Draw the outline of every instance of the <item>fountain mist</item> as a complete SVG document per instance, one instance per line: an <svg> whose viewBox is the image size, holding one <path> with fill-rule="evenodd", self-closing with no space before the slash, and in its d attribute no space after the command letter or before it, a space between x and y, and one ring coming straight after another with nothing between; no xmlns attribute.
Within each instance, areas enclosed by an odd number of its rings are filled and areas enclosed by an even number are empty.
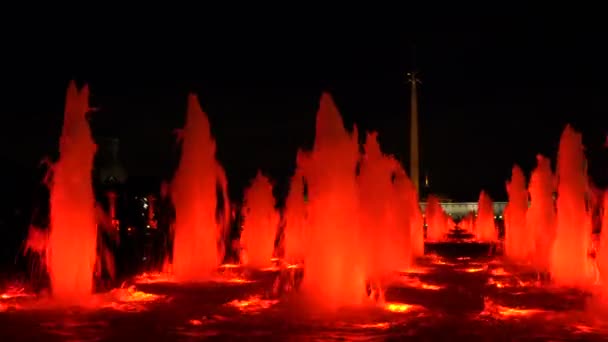
<svg viewBox="0 0 608 342"><path fill-rule="evenodd" d="M336 309L344 305L360 303L365 299L365 277L362 267L364 258L361 253L371 249L359 239L358 194L355 172L359 155L357 135L348 133L345 129L341 117L329 95L324 93L321 98L316 123L316 132L313 150L304 160L303 168L309 191L309 246L305 251L305 274L301 288L306 295L309 304L316 308Z"/></svg>
<svg viewBox="0 0 608 342"><path fill-rule="evenodd" d="M411 256L420 256L424 255L424 219L421 211L417 193L414 185L403 168L399 167L395 175L394 184L397 195L397 202L400 206L403 205L402 213L408 222L410 237Z"/></svg>
<svg viewBox="0 0 608 342"><path fill-rule="evenodd" d="M426 207L425 212L425 218L427 226L427 230L426 237L427 241L436 241L443 240L448 232L447 220L447 216L442 207L440 203L439 198L433 195L429 195L427 199Z"/></svg>
<svg viewBox="0 0 608 342"><path fill-rule="evenodd" d="M47 266L51 281L52 293L55 299L75 304L91 296L94 288L93 277L96 259L97 226L92 181L92 168L96 147L92 138L86 115L89 110L89 91L86 85L79 92L74 82L70 82L67 92L63 126L59 149L59 159L53 168L52 182L50 188L50 231L48 239Z"/></svg>
<svg viewBox="0 0 608 342"><path fill-rule="evenodd" d="M242 210L242 214L244 218L243 229L241 236L241 246L245 253L243 261L250 266L255 267L264 267L270 264L275 248L275 243L279 218L278 212L275 209L275 200L272 191L272 185L267 177L260 172L258 172L249 188L245 190L244 200Z"/></svg>
<svg viewBox="0 0 608 342"><path fill-rule="evenodd" d="M369 242L370 250L366 251L367 259L366 275L375 278L397 269L403 269L409 265L410 246L409 225L406 201L399 202L396 189L392 180L393 176L401 167L395 159L382 153L377 140L377 132L367 134L358 180L360 194L362 238Z"/></svg>
<svg viewBox="0 0 608 342"><path fill-rule="evenodd" d="M296 171L290 182L290 187L284 210L284 215L286 222L284 237L285 251L285 260L291 263L295 263L302 262L304 255L306 240L305 241L307 222L307 205L304 196L304 177L300 166L297 166ZM302 157L298 156L298 160Z"/></svg>
<svg viewBox="0 0 608 342"><path fill-rule="evenodd" d="M497 238L497 233L494 220L494 212L492 199L489 196L485 191L481 191L478 203L478 207L477 216L475 222L475 233L478 240L483 241L496 241L498 237Z"/></svg>
<svg viewBox="0 0 608 342"><path fill-rule="evenodd" d="M558 194L556 206L557 216L557 224L556 235L551 256L550 268L552 277L557 284L572 286L584 285L588 283L590 275L588 253L591 233L590 218L586 209L586 196L587 184L584 153L581 134L577 132L568 125L562 134L558 152L557 172L558 182Z"/></svg>
<svg viewBox="0 0 608 342"><path fill-rule="evenodd" d="M505 227L505 252L508 257L514 260L521 261L528 261L530 256L534 249L534 238L533 231L528 231L526 225L526 214L528 207L528 193L526 187L526 181L523 171L517 165L513 167L511 179L506 185L508 196L508 203L504 213Z"/></svg>
<svg viewBox="0 0 608 342"><path fill-rule="evenodd" d="M175 209L175 232L173 254L173 269L177 280L190 281L202 280L221 263L224 251L223 246L225 224L216 220L217 197L216 188L219 181L222 188L224 197L224 219L229 219L229 207L227 195L227 183L223 169L216 159L215 154L216 146L210 131L210 126L206 115L202 110L195 95L191 94L188 100L186 123L182 133L181 152L181 158L171 188L171 195Z"/></svg>
<svg viewBox="0 0 608 342"><path fill-rule="evenodd" d="M465 231L469 233L474 234L475 224L475 212L469 212L463 217L461 219L458 224L458 227Z"/></svg>
<svg viewBox="0 0 608 342"><path fill-rule="evenodd" d="M608 284L608 209L608 197L604 192L602 205L604 209L603 214L601 218L601 230L600 234L599 245L597 248L597 263L599 274L599 279L605 292Z"/></svg>
<svg viewBox="0 0 608 342"><path fill-rule="evenodd" d="M533 236L534 242L533 264L539 269L544 270L548 270L551 250L555 237L556 224L555 211L553 196L555 188L554 176L551 167L551 163L549 159L537 154L537 165L531 175L528 190L530 197L530 204L526 218L526 231Z"/></svg>

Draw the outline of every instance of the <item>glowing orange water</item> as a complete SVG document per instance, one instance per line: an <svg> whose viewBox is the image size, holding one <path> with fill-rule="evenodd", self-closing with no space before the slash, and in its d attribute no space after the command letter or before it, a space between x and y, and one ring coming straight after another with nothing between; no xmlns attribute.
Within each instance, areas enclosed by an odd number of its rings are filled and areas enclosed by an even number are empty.
<svg viewBox="0 0 608 342"><path fill-rule="evenodd" d="M366 275L373 277L380 276L392 271L405 268L409 265L410 253L409 219L406 202L398 202L397 193L391 178L401 167L395 159L382 153L377 140L377 133L368 133L364 147L365 153L362 158L358 180L361 204L360 214L362 234L362 238L369 243L370 250L364 252L366 256Z"/></svg>
<svg viewBox="0 0 608 342"><path fill-rule="evenodd" d="M181 281L194 281L206 279L209 274L219 266L223 258L224 224L216 220L216 210L217 206L216 185L220 183L224 196L224 219L228 219L229 202L226 194L227 184L223 169L215 157L216 146L210 131L210 127L207 117L201 108L195 95L191 94L188 100L188 107L185 127L182 134L181 150L181 158L171 188L171 195L175 209L175 231L173 257L173 270L177 279Z"/></svg>
<svg viewBox="0 0 608 342"><path fill-rule="evenodd" d="M425 212L425 216L427 227L427 232L426 237L428 241L436 241L443 240L448 232L447 221L447 216L442 207L440 203L439 198L433 195L428 196Z"/></svg>
<svg viewBox="0 0 608 342"><path fill-rule="evenodd" d="M305 252L305 275L300 289L305 295L310 306L315 309L336 309L344 305L360 303L365 299L365 276L363 272L363 263L362 254L370 248L359 236L358 193L355 175L355 171L359 155L356 133L351 135L345 129L341 117L329 95L325 93L321 99L316 122L316 134L313 150L303 162L303 171L309 188L309 220L308 247Z"/></svg>
<svg viewBox="0 0 608 342"><path fill-rule="evenodd" d="M554 176L551 167L551 163L549 159L539 155L537 157L537 166L531 174L528 190L530 197L530 204L526 218L526 229L534 238L534 250L532 263L540 270L548 270L551 250L555 238L556 222L553 195L555 188L554 183Z"/></svg>
<svg viewBox="0 0 608 342"><path fill-rule="evenodd" d="M602 217L602 231L600 234L599 246L597 248L597 264L599 271L599 279L604 289L608 289L608 222L608 197L604 193L603 200L603 207L604 209Z"/></svg>
<svg viewBox="0 0 608 342"><path fill-rule="evenodd" d="M475 212L470 212L464 216L459 222L458 225L461 229L466 231L470 233L474 233L475 216Z"/></svg>
<svg viewBox="0 0 608 342"><path fill-rule="evenodd" d="M242 213L244 218L243 229L241 236L241 245L244 249L245 256L244 260L247 265L254 267L264 267L269 265L275 249L275 242L279 220L278 212L275 209L275 200L272 191L272 185L268 179L260 172L258 172L251 185L245 192Z"/></svg>
<svg viewBox="0 0 608 342"><path fill-rule="evenodd" d="M497 241L497 233L494 220L494 216L493 203L490 197L485 191L481 191L478 203L478 208L477 217L475 223L475 233L478 240L483 241Z"/></svg>
<svg viewBox="0 0 608 342"><path fill-rule="evenodd" d="M558 154L557 170L558 182L558 194L556 206L557 216L557 227L555 240L552 251L550 269L552 277L557 284L569 286L586 285L590 280L590 274L588 252L591 233L590 218L586 209L586 197L587 184L584 151L581 134L577 132L568 125L561 136Z"/></svg>
<svg viewBox="0 0 608 342"><path fill-rule="evenodd" d="M508 203L504 213L505 221L505 253L508 258L518 261L527 261L534 249L534 238L533 231L527 230L526 223L526 213L528 209L528 193L526 187L526 181L522 170L517 166L513 166L511 179L506 185L508 196Z"/></svg>
<svg viewBox="0 0 608 342"><path fill-rule="evenodd" d="M53 298L75 304L90 297L93 290L93 276L96 254L97 226L95 216L95 202L93 193L91 172L96 149L86 117L89 107L89 92L86 85L79 91L73 81L69 86L67 92L63 127L59 149L59 159L54 166L52 181L50 188L50 231L48 239L47 268L50 276Z"/></svg>
<svg viewBox="0 0 608 342"><path fill-rule="evenodd" d="M307 205L304 199L304 178L300 166L298 166L294 175L291 179L289 193L287 197L284 212L286 223L284 235L285 251L285 259L290 263L300 262L304 259L305 242L305 238L307 222Z"/></svg>
<svg viewBox="0 0 608 342"><path fill-rule="evenodd" d="M424 221L415 187L403 168L399 167L395 175L394 184L397 198L396 200L403 216L403 220L408 222L410 235L410 243L409 243L411 251L410 256L420 256L424 255Z"/></svg>

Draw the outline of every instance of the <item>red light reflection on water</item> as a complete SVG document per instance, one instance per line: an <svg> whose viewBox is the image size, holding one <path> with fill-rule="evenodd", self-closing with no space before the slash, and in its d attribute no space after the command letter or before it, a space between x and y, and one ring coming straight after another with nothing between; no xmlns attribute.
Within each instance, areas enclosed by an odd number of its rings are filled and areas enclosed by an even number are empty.
<svg viewBox="0 0 608 342"><path fill-rule="evenodd" d="M27 293L24 287L9 287L4 293L0 294L0 299L6 299L4 300L23 297L35 297L35 295L30 293Z"/></svg>
<svg viewBox="0 0 608 342"><path fill-rule="evenodd" d="M435 290L433 291L439 290L444 288L444 286L437 285L433 284L429 284L421 281L418 277L404 277L400 279L400 283L409 287L417 288L421 289L430 290Z"/></svg>
<svg viewBox="0 0 608 342"><path fill-rule="evenodd" d="M267 309L271 307L279 302L278 300L271 300L263 299L259 296L251 296L246 299L242 300L237 299L227 303L225 305L236 308L240 311L244 313L258 313L265 309Z"/></svg>
<svg viewBox="0 0 608 342"><path fill-rule="evenodd" d="M127 287L123 287L115 289L104 295L103 301L100 307L114 309L118 311L131 312L140 312L146 310L145 304L159 301L167 298L166 296L143 292L136 289L134 285Z"/></svg>
<svg viewBox="0 0 608 342"><path fill-rule="evenodd" d="M552 311L550 311L539 309L528 309L513 307L504 306L496 303L485 296L484 301L484 310L478 315L481 317L492 317L498 319L520 317L527 317L543 313L548 313Z"/></svg>

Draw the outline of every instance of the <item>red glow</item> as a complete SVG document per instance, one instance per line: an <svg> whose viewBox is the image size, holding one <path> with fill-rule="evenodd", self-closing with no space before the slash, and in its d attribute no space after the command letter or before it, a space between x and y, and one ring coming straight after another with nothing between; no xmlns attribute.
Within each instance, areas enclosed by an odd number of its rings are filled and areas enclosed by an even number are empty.
<svg viewBox="0 0 608 342"><path fill-rule="evenodd" d="M557 170L558 178L558 196L556 205L557 217L557 225L556 236L552 251L551 266L551 274L557 285L576 286L588 284L591 280L590 265L588 257L588 249L590 245L591 231L591 220L586 208L586 197L587 184L584 154L581 134L575 131L568 125L561 136L558 154Z"/></svg>
<svg viewBox="0 0 608 342"><path fill-rule="evenodd" d="M601 232L599 239L599 245L597 248L597 258L596 256L597 264L602 268L603 272L599 271L598 279L599 281L605 289L608 289L608 269L603 265L608 265L608 234ZM603 204L603 208L604 208L602 220L602 230L604 227L608 227L608 196L604 193Z"/></svg>
<svg viewBox="0 0 608 342"><path fill-rule="evenodd" d="M420 306L419 306L411 304L392 302L388 302L384 304L384 309L388 311L398 313L402 313L409 312L415 310L419 310L424 309Z"/></svg>
<svg viewBox="0 0 608 342"><path fill-rule="evenodd" d="M446 214L441 206L439 198L433 195L428 196L426 208L425 213L425 217L427 225L427 236L426 234L427 241L438 241L443 240L448 232L448 218Z"/></svg>
<svg viewBox="0 0 608 342"><path fill-rule="evenodd" d="M304 252L306 248L305 243L305 237L307 222L307 205L304 199L304 179L299 161L295 173L291 180L290 185L289 193L287 197L284 212L286 223L284 235L285 256L284 259L291 263L301 262L304 257ZM298 152L298 161L300 158L300 152Z"/></svg>
<svg viewBox="0 0 608 342"><path fill-rule="evenodd" d="M528 261L534 249L534 233L527 228L526 223L526 213L528 209L528 193L526 187L526 181L523 172L518 166L513 166L511 181L507 183L507 192L509 197L509 201L505 210L505 253L510 259L518 261Z"/></svg>
<svg viewBox="0 0 608 342"><path fill-rule="evenodd" d="M543 313L547 313L547 311L538 309L530 309L516 308L505 306L500 305L495 303L491 300L487 298L484 298L484 310L480 314L481 317L490 316L494 318L501 319L520 317L530 316Z"/></svg>
<svg viewBox="0 0 608 342"><path fill-rule="evenodd" d="M226 304L227 305L236 308L241 311L245 313L258 313L263 310L269 308L278 303L278 300L267 300L263 299L259 296L252 296L244 300L234 300Z"/></svg>
<svg viewBox="0 0 608 342"><path fill-rule="evenodd" d="M118 311L129 312L139 312L147 310L145 304L155 302L165 298L166 296L147 293L137 290L134 286L124 287L115 289L109 292L103 302L102 307L111 308Z"/></svg>
<svg viewBox="0 0 608 342"><path fill-rule="evenodd" d="M216 184L220 183L224 193L224 206L225 212L224 219L228 219L228 204L226 192L227 184L223 169L216 160L215 155L216 146L210 131L209 123L205 114L202 110L195 95L189 95L186 124L183 130L181 160L171 187L176 216L175 223L175 232L173 256L173 270L178 280L189 281L195 281L203 279L218 267L223 256L223 246L218 242L223 241L223 230L225 225L216 221L215 214L217 205L216 192Z"/></svg>
<svg viewBox="0 0 608 342"><path fill-rule="evenodd" d="M89 93L87 85L79 91L73 81L68 88L66 100L64 122L60 145L59 161L54 165L52 183L50 187L50 227L47 266L50 275L53 297L61 301L78 302L93 295L93 275L96 258L96 248L97 230L91 172L96 149L86 117L89 107L88 101Z"/></svg>
<svg viewBox="0 0 608 342"><path fill-rule="evenodd" d="M275 200L272 191L272 186L267 177L258 172L250 187L245 192L243 207L242 209L244 218L243 229L241 236L241 244L244 254L242 257L243 261L250 266L259 268L269 265L274 253L275 241L279 220L279 216L275 208Z"/></svg>
<svg viewBox="0 0 608 342"><path fill-rule="evenodd" d="M530 206L527 213L526 222L526 231L534 236L534 250L533 263L539 270L548 270L550 257L550 252L555 238L556 228L556 221L553 198L554 186L554 176L551 169L551 160L538 154L537 159L537 166L532 173L528 190L530 195Z"/></svg>
<svg viewBox="0 0 608 342"><path fill-rule="evenodd" d="M394 158L385 155L381 152L376 133L369 133L364 147L365 155L361 163L358 181L360 193L360 202L361 208L360 212L362 236L366 242L366 248L370 248L366 252L366 275L373 278L381 276L397 269L404 268L409 265L411 256L409 247L410 241L408 206L408 199L399 198L391 178L393 172L405 176L405 172Z"/></svg>
<svg viewBox="0 0 608 342"><path fill-rule="evenodd" d="M26 292L25 288L23 287L9 287L4 292L0 294L0 299L6 300L9 299L28 297L34 297L34 294L33 294Z"/></svg>
<svg viewBox="0 0 608 342"><path fill-rule="evenodd" d="M305 251L305 275L301 287L312 307L335 309L343 305L356 304L365 300L365 275L363 269L363 254L371 248L359 237L358 194L355 173L357 161L359 157L357 135L348 133L345 129L341 118L329 94L324 94L321 99L316 124L316 133L313 151L306 158L302 158L304 175L308 184L310 201L309 206L308 247Z"/></svg>
<svg viewBox="0 0 608 342"><path fill-rule="evenodd" d="M495 226L494 217L493 203L490 197L485 191L481 191L478 203L478 208L477 217L475 223L475 234L478 240L483 241L496 241L498 237L497 236L497 231Z"/></svg>
<svg viewBox="0 0 608 342"><path fill-rule="evenodd" d="M397 195L397 201L405 206L404 211L409 217L410 242L411 254L414 257L419 257L424 255L424 221L418 199L419 198L413 183L404 171L401 173L396 173L395 184Z"/></svg>
<svg viewBox="0 0 608 342"><path fill-rule="evenodd" d="M474 233L475 214L474 212L470 212L467 214L459 221L458 226L461 229L470 233Z"/></svg>

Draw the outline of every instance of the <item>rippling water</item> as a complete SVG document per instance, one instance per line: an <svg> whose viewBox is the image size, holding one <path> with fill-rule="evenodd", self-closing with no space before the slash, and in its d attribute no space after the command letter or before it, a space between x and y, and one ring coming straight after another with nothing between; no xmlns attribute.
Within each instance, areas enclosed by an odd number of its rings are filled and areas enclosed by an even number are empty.
<svg viewBox="0 0 608 342"><path fill-rule="evenodd" d="M555 288L539 280L535 274L519 267L502 265L495 260L425 258L415 269L397 274L386 281L385 303L356 308L345 308L333 316L319 316L299 308L305 299L293 294L279 299L270 294L278 271L272 270L191 285L177 284L162 276L150 277L136 285L96 296L95 303L82 308L58 309L40 299L14 289L0 296L0 340L63 341L67 340L90 341L188 340L210 337L229 340L237 338L252 340L381 340L411 337L424 340L554 340L558 339L603 340L608 338L608 326L594 314L584 310L588 295L576 290Z"/></svg>

